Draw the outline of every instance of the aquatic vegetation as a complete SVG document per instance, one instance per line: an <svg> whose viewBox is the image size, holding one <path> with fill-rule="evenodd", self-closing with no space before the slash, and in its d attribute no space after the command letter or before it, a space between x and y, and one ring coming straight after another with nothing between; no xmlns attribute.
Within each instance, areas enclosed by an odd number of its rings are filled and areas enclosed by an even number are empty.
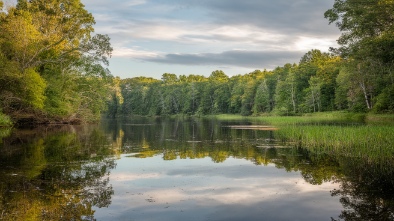
<svg viewBox="0 0 394 221"><path fill-rule="evenodd" d="M394 115L383 115L341 112L325 112L321 113L306 114L302 116L273 116L251 117L247 118L256 124L267 124L280 129L275 132L275 137L283 142L289 143L295 146L305 148L313 152L326 153L333 153L345 156L360 157L371 160L374 159L384 159L392 161L394 153ZM236 116L219 116L219 119L225 118L236 119ZM245 119L239 117L238 119Z"/></svg>
<svg viewBox="0 0 394 221"><path fill-rule="evenodd" d="M367 158L367 159L376 158L383 158L392 159L394 152L394 127L389 125L372 125L350 124L338 124L334 125L314 124L305 125L299 124L291 124L289 125L282 125L276 134L282 141L289 141L294 143L294 145L306 148L313 151L324 152L332 152L347 156Z"/></svg>

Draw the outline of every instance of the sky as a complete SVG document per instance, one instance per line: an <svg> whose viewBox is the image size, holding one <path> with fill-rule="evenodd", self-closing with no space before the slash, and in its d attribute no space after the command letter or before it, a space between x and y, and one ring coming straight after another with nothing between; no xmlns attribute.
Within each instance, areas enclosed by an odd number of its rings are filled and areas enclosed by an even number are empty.
<svg viewBox="0 0 394 221"><path fill-rule="evenodd" d="M108 34L114 49L110 62L109 69L112 75L127 78L142 76L160 79L163 73L173 73L179 75L195 74L209 76L214 70L222 70L229 76L249 73L255 70L270 70L288 63L298 63L301 57L311 49L318 49L328 52L328 48L337 46L336 41L340 34L339 30L333 25L328 25L328 20L324 18L324 12L332 7L335 0L181 0L81 0L87 10L92 13L96 20L95 31L101 34Z"/></svg>

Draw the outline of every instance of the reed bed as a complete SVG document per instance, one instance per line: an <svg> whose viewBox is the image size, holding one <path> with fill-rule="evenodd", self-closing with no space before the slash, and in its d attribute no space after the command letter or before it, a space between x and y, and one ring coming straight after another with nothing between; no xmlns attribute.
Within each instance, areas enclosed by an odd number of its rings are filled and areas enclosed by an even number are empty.
<svg viewBox="0 0 394 221"><path fill-rule="evenodd" d="M382 158L393 159L394 155L394 126L386 125L361 125L355 124L331 125L311 124L313 125L291 124L286 125L282 125L276 133L279 139L292 142L299 146L315 152L327 152L340 154L345 156L356 157L360 157L368 159L377 158Z"/></svg>
<svg viewBox="0 0 394 221"><path fill-rule="evenodd" d="M216 117L221 120L247 120L253 122L257 125L270 125L280 129L275 132L276 138L285 142L293 144L298 147L301 147L317 153L322 153L339 154L343 156L362 158L368 160L384 159L393 162L394 160L394 115L390 114L382 115L374 114L352 113L336 111L334 112L327 112L308 114L301 116L271 116L245 117L234 115L220 115Z"/></svg>
<svg viewBox="0 0 394 221"><path fill-rule="evenodd" d="M313 113L305 114L301 116L278 116L274 115L258 116L246 116L227 114L214 115L204 116L207 118L212 118L220 120L246 120L258 123L266 123L278 125L298 123L323 123L327 122L332 123L361 123L377 121L382 122L390 122L394 125L394 115L375 115L359 113L352 113L341 111L335 111L333 112L325 112Z"/></svg>

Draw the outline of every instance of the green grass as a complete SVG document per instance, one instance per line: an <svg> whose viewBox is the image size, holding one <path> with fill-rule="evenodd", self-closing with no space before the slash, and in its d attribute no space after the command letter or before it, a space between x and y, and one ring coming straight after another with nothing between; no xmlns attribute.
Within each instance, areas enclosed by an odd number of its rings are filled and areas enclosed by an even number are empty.
<svg viewBox="0 0 394 221"><path fill-rule="evenodd" d="M372 116L368 115L362 116L344 113L342 114L335 113L324 115L320 114L311 116L283 118L273 117L264 120L280 129L275 132L277 137L283 141L290 142L297 146L302 147L315 152L323 152L339 154L344 156L359 157L369 160L383 159L391 161L394 154L394 125L393 121L387 120L391 116L383 116L386 120L382 121L380 117Z"/></svg>
<svg viewBox="0 0 394 221"><path fill-rule="evenodd" d="M394 124L394 114L368 114L366 117L366 122L369 123L377 123L390 124Z"/></svg>
<svg viewBox="0 0 394 221"><path fill-rule="evenodd" d="M263 122L271 124L279 125L299 123L323 123L327 122L334 123L363 123L374 124L376 123L381 124L394 125L394 114L373 114L357 113L353 113L342 111L336 111L332 112L327 112L311 113L305 114L301 116L278 116L274 115L260 116L245 116L229 114L211 115L203 116L209 118L213 118L221 120L245 120L245 119L257 122Z"/></svg>
<svg viewBox="0 0 394 221"><path fill-rule="evenodd" d="M277 133L279 137L295 142L299 145L309 148L322 150L343 152L345 153L353 149L361 150L365 153L379 153L383 151L388 151L387 153L394 154L394 126L360 125L288 125L286 126L282 126Z"/></svg>
<svg viewBox="0 0 394 221"><path fill-rule="evenodd" d="M230 114L220 114L218 115L207 115L203 117L206 118L212 118L220 120L237 120L254 119L258 119L254 117L248 117L240 115Z"/></svg>
<svg viewBox="0 0 394 221"><path fill-rule="evenodd" d="M360 157L367 160L393 160L394 152L394 115L387 115L365 114L342 112L325 112L321 113L306 114L302 116L274 116L244 117L237 115L220 115L216 118L223 120L237 120L248 119L260 124L267 124L280 128L275 132L277 139L287 142L299 147L305 148L311 151L320 153L324 152L338 154L345 156L356 157Z"/></svg>
<svg viewBox="0 0 394 221"><path fill-rule="evenodd" d="M306 114L302 116L276 116L258 117L264 122L276 125L276 126L280 125L297 124L324 123L364 123L366 115L364 114L358 114L343 112L323 112L321 113L316 113Z"/></svg>

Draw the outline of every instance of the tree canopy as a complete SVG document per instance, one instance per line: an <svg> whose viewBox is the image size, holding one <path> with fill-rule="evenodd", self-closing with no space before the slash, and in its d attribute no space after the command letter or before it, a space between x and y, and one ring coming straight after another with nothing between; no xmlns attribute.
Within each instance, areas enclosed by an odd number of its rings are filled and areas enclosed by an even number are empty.
<svg viewBox="0 0 394 221"><path fill-rule="evenodd" d="M199 115L226 113L248 115L258 115L268 113L283 115L291 115L312 112L340 110L359 112L373 111L381 113L394 112L394 21L393 16L394 0L335 0L333 7L327 10L324 15L330 24L335 23L342 33L338 40L339 47L330 49L329 53L314 49L305 53L297 64L285 64L272 70L257 70L250 73L230 77L220 70L215 70L207 77L196 74L178 76L172 73L164 73L160 80L143 77L128 79L113 78L106 67L112 51L109 36L94 33L95 18L85 8L80 0L18 0L15 6L5 8L0 0L0 84L0 111L14 118L32 117L42 123L55 122L76 122L97 120L103 110L108 109L107 114L113 117L120 115L169 115L176 114Z"/></svg>
<svg viewBox="0 0 394 221"><path fill-rule="evenodd" d="M229 77L219 70L215 71L208 77L203 77L197 81L186 80L195 78L193 74L188 77L182 76L178 79L175 74L164 74L161 82L144 85L147 94L138 93L141 97L130 103L127 97L131 95L132 91L124 91L125 103L117 109L123 114L161 115L166 114L205 114L228 113L247 115L257 115L267 113L273 113L281 115L291 115L311 112L341 110L360 112L372 111L381 113L394 111L394 21L393 17L394 7L394 0L335 0L333 7L325 12L324 16L328 19L329 23L335 23L342 33L338 40L339 47L330 49L330 54L314 49L306 53L300 60L299 64L286 64L271 71L256 71L246 74ZM137 113L131 106L142 108L140 102L156 104L146 106Z"/></svg>
<svg viewBox="0 0 394 221"><path fill-rule="evenodd" d="M385 111L393 111L394 102L386 97L394 97L394 83L393 79L394 59L394 21L393 17L394 7L394 0L335 0L333 7L325 12L325 16L331 23L335 23L342 33L338 40L340 47L332 50L346 60L343 70L350 81L348 86L350 91L357 94L362 94L366 110Z"/></svg>
<svg viewBox="0 0 394 221"><path fill-rule="evenodd" d="M33 115L41 120L50 121L55 119L66 122L72 120L93 120L98 118L100 111L105 108L105 102L112 86L110 73L105 67L108 63L108 57L111 56L112 48L107 35L95 34L93 26L95 21L91 13L86 10L80 0L36 0L32 1L18 0L16 6L9 7L0 14L0 62L0 95L1 99L0 106L5 113L17 118L21 115Z"/></svg>

